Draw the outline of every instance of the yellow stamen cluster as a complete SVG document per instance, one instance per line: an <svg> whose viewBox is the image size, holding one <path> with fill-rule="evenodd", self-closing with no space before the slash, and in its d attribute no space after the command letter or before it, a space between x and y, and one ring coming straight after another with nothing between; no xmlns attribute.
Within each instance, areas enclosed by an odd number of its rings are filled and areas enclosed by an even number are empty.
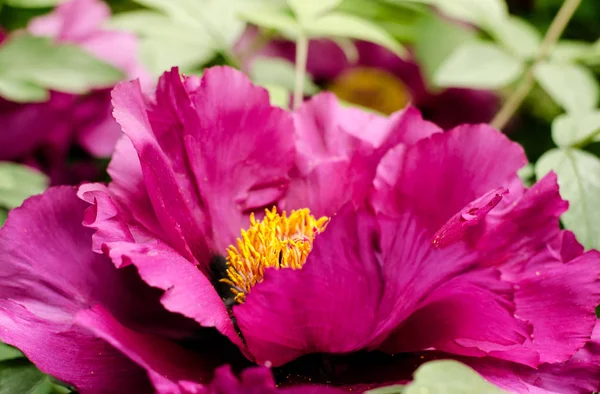
<svg viewBox="0 0 600 394"><path fill-rule="evenodd" d="M244 303L246 295L254 285L262 281L265 268L282 268L301 269L312 249L314 238L325 229L329 219L328 217L314 218L310 213L309 209L293 210L288 217L285 211L280 215L274 207L271 211L266 210L266 214L262 221L257 221L252 213L250 217L250 229L241 231L241 238L237 238L237 246L231 245L227 251L227 277L220 281L229 284L237 302Z"/></svg>

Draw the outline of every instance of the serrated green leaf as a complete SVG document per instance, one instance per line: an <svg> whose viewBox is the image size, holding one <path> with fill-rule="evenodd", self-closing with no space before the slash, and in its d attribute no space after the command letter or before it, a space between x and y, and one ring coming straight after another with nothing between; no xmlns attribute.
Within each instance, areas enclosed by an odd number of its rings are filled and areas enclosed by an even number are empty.
<svg viewBox="0 0 600 394"><path fill-rule="evenodd" d="M479 374L469 367L454 360L439 360L429 362L421 366L415 371L413 382L407 385L402 394L421 394L426 393L439 394L509 394L483 379Z"/></svg>
<svg viewBox="0 0 600 394"><path fill-rule="evenodd" d="M48 187L48 178L43 174L26 166L10 162L0 162L0 206L11 209L21 205L25 199L33 195L41 193Z"/></svg>
<svg viewBox="0 0 600 394"><path fill-rule="evenodd" d="M287 2L297 17L301 21L309 21L319 17L332 10L340 4L343 0L287 0Z"/></svg>
<svg viewBox="0 0 600 394"><path fill-rule="evenodd" d="M509 52L518 57L526 60L535 57L541 44L542 39L541 35L536 28L523 19L512 16L495 23L491 28L491 33L501 45L505 47Z"/></svg>
<svg viewBox="0 0 600 394"><path fill-rule="evenodd" d="M524 65L522 61L508 54L493 44L484 42L469 42L462 45L449 56L440 66L434 76L434 83L441 87L461 87L485 89L496 89L506 86L516 80L523 73Z"/></svg>
<svg viewBox="0 0 600 394"><path fill-rule="evenodd" d="M284 59L260 57L253 61L249 74L254 82L261 85L274 85L282 87L293 92L295 85L295 67L293 63ZM304 93L308 95L313 95L320 90L307 75L304 84Z"/></svg>
<svg viewBox="0 0 600 394"><path fill-rule="evenodd" d="M600 140L600 110L596 110L585 113L567 114L562 114L555 119L552 124L552 137L555 143L561 147L583 147L591 142Z"/></svg>
<svg viewBox="0 0 600 394"><path fill-rule="evenodd" d="M600 211L597 207L598 196L600 195L600 159L590 153L576 149L566 148L562 149L553 149L543 154L535 165L536 176L539 180L550 171L554 171L557 175L561 196L569 202L569 209L561 218L566 228L572 230L583 245L587 248L600 248Z"/></svg>
<svg viewBox="0 0 600 394"><path fill-rule="evenodd" d="M53 43L49 38L32 36L24 34L13 37L0 47L0 75L2 94L20 101L29 97L36 101L43 100L42 88L74 93L85 93L93 88L100 88L112 86L124 77L123 73L111 65L100 60L75 45Z"/></svg>
<svg viewBox="0 0 600 394"><path fill-rule="evenodd" d="M7 360L0 362L0 394L47 394L49 391L37 391L39 386L45 385L48 381L46 376L42 373L32 364L27 359L21 358L19 359Z"/></svg>
<svg viewBox="0 0 600 394"><path fill-rule="evenodd" d="M407 53L403 46L400 44L382 28L368 20L352 15L339 12L332 12L320 18L304 23L303 28L308 35L312 37L344 37L367 41L375 43L387 48L401 57L405 57Z"/></svg>
<svg viewBox="0 0 600 394"><path fill-rule="evenodd" d="M57 5L64 0L2 0L0 2L12 7L19 8L41 8L52 7Z"/></svg>
<svg viewBox="0 0 600 394"><path fill-rule="evenodd" d="M544 90L551 96L553 100L568 112L586 112L596 107L600 92L597 81L591 71L583 67L576 64L545 62L539 64L534 67L534 74L537 81Z"/></svg>

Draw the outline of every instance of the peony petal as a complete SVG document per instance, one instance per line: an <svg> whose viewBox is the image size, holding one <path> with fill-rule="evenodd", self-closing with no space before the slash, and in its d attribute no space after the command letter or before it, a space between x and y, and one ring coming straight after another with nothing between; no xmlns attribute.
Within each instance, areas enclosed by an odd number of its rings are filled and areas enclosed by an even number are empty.
<svg viewBox="0 0 600 394"><path fill-rule="evenodd" d="M533 325L532 339L523 344L521 348L532 349L540 355L540 363L554 363L566 361L589 340L595 321L594 309L600 302L600 290L597 285L600 278L600 253L592 252L582 254L582 247L576 241L571 233L561 231L558 225L558 219L568 204L560 198L555 174L549 174L530 189L524 192L521 198L503 210L493 211L487 217L484 231L477 238L475 246L483 253L485 264L499 267L505 280L513 284L515 289L516 316Z"/></svg>
<svg viewBox="0 0 600 394"><path fill-rule="evenodd" d="M370 190L378 163L386 151L398 144L412 144L442 130L423 120L417 110L410 107L387 118L352 108L343 108L332 93L322 93L304 103L294 115L296 138L297 157L291 185L282 207L287 210L309 207L316 216L330 216L349 200L359 205Z"/></svg>
<svg viewBox="0 0 600 394"><path fill-rule="evenodd" d="M83 393L100 394L111 392L117 387L125 392L152 393L152 388L145 371L109 344L93 335L89 331L73 325L72 320L62 319L53 319L49 316L37 316L21 305L6 299L0 299L0 339L4 342L18 347L40 370L74 386Z"/></svg>
<svg viewBox="0 0 600 394"><path fill-rule="evenodd" d="M30 198L23 206L12 211L5 226L0 231L0 257L2 261L0 273L0 318L1 322L0 339L21 348L32 361L44 371L90 392L104 392L121 384L140 385L140 389L148 387L142 370L113 348L86 331L73 325L75 314L99 303L132 324L147 320L143 318L153 301L131 278L125 271L119 272L103 257L91 251L91 232L80 225L85 203L78 200L72 187L51 188L44 195Z"/></svg>
<svg viewBox="0 0 600 394"><path fill-rule="evenodd" d="M359 350L368 345L376 321L369 318L377 308L383 284L378 261L375 254L376 224L373 217L364 211L354 212L350 207L346 207L332 219L324 233L318 236L306 263L301 270L283 269L279 270L267 269L263 282L256 285L247 296L245 304L234 306L233 311L248 348L259 364L269 363L277 367L307 353L346 353Z"/></svg>
<svg viewBox="0 0 600 394"><path fill-rule="evenodd" d="M75 321L80 325L87 328L100 338L105 340L125 354L148 372L149 377L158 393L173 394L185 393L180 384L189 385L192 381L199 382L207 382L214 366L210 360L203 361L194 354L187 351L162 338L151 335L138 333L123 326L105 309L98 305L91 309L80 311L76 316Z"/></svg>
<svg viewBox="0 0 600 394"><path fill-rule="evenodd" d="M380 324L378 328L379 340L384 343L380 348L391 353L418 351L430 348L453 351L445 345L464 338L505 346L523 342L528 334L528 327L513 316L514 306L511 301L512 285L502 282L496 270L477 270L478 256L470 251L462 242L453 243L441 248L432 246L430 237L420 218L416 218L413 213L408 212L392 218L380 216L382 268L386 284L380 307Z"/></svg>
<svg viewBox="0 0 600 394"><path fill-rule="evenodd" d="M294 161L293 144L293 124L290 114L282 109L271 106L267 91L253 85L243 73L228 67L213 67L205 71L200 86L192 95L196 113L186 116L184 127L184 142L186 151L193 170L192 178L198 186L208 214L212 221L213 250L224 253L227 247L235 241L241 229L247 227L249 213L274 205L285 193L289 181L288 174Z"/></svg>
<svg viewBox="0 0 600 394"><path fill-rule="evenodd" d="M110 255L113 261L124 260L128 261L136 267L141 278L150 286L164 290L164 294L161 298L161 302L167 310L181 314L194 320L204 327L215 327L243 350L244 346L236 332L226 307L224 303L207 277L192 264L167 245L158 240L154 240L146 243L116 242L109 245Z"/></svg>
<svg viewBox="0 0 600 394"><path fill-rule="evenodd" d="M164 233L166 240L184 256L189 259L200 258L200 263L204 265L208 264L210 254L205 236L208 231L208 224L206 216L198 207L202 206L189 173L174 163L174 160L181 162L181 157L170 158L153 132L139 82L131 82L118 85L113 91L114 116L120 124L124 132L131 140L140 158L146 189L154 211ZM180 101L179 106L183 108L192 106L182 86L177 72L175 71L165 75L159 86L170 87L169 82L173 82L177 93L173 98ZM178 137L174 136L172 140L176 141ZM113 167L113 173L119 170Z"/></svg>
<svg viewBox="0 0 600 394"><path fill-rule="evenodd" d="M373 199L377 208L384 212L393 213L402 211L405 206L414 209L419 216L428 218L427 226L433 234L466 205L489 191L502 187L507 188L516 176L516 171L527 162L522 148L517 144L510 141L502 134L484 125L478 126L462 126L441 134L434 134L430 138L421 140L405 150L396 149L388 153L391 157L382 159L384 168L379 172Z"/></svg>
<svg viewBox="0 0 600 394"><path fill-rule="evenodd" d="M196 258L207 275L211 253L222 254L239 234L240 229L247 226L249 212L274 204L284 193L289 169L293 159L291 134L285 132L292 128L290 115L283 110L270 106L266 90L253 86L241 73L229 68L214 68L206 72L200 84L194 77L182 81L176 68L164 74L157 89L155 103L147 105L138 85L134 83L122 85L114 90L115 116L132 142L140 158L145 188L165 239L189 260ZM138 162L129 164L120 153L117 162L111 166L111 173L116 175L115 191L124 206L132 205L130 199L144 200L140 185L134 189L119 180L136 179L135 185L139 185ZM134 212L133 216L142 219L154 228L152 215ZM123 174L119 175L121 168L117 163L124 163Z"/></svg>

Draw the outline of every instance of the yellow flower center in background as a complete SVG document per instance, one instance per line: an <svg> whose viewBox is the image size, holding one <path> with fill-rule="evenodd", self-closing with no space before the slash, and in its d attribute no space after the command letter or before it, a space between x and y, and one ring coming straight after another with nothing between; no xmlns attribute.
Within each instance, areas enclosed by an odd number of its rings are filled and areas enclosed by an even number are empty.
<svg viewBox="0 0 600 394"><path fill-rule="evenodd" d="M227 251L227 278L221 279L221 282L228 284L237 302L244 303L246 295L254 285L262 281L265 268L282 268L301 269L312 249L314 238L324 230L329 220L328 216L317 219L311 215L309 209L293 210L288 217L285 211L280 215L274 207L272 211L266 210L266 215L262 221L257 221L252 213L250 217L250 229L241 231L241 238L237 238L237 246L231 245Z"/></svg>
<svg viewBox="0 0 600 394"><path fill-rule="evenodd" d="M410 102L411 98L410 92L406 86L399 78L388 72L380 69L363 67L349 69L339 76L327 89L331 91L339 98L350 103L375 110L383 114L388 115L403 108Z"/></svg>

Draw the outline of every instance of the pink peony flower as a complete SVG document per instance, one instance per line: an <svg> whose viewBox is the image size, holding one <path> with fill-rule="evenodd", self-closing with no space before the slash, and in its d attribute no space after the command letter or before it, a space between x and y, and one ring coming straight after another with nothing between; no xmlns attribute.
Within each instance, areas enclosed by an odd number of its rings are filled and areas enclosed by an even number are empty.
<svg viewBox="0 0 600 394"><path fill-rule="evenodd" d="M82 393L125 392L193 393L202 392L265 392L265 369L249 370L236 380L218 365L231 364L236 372L250 365L268 366L278 387L303 391L333 389L358 391L410 380L414 369L429 359L453 358L472 366L490 381L515 393L588 393L600 387L595 307L600 301L599 252L585 252L570 232L559 229L558 218L568 205L560 197L553 173L527 190L515 173L527 161L520 146L486 125L461 126L444 133L410 107L387 118L340 106L332 94L318 95L292 113L270 106L267 91L252 85L242 73L228 68L207 69L203 78L181 77L176 69L164 74L153 97L144 96L138 82L122 83L113 92L114 115L124 132L109 168L112 183L82 185L77 193L70 187L53 188L12 211L0 235L0 339L19 348L44 371L76 386Z"/></svg>
<svg viewBox="0 0 600 394"><path fill-rule="evenodd" d="M93 179L99 177L99 171L89 160L70 166L66 160L74 146L82 147L86 156L109 157L122 131L111 116L110 89L98 89L88 95L80 96L59 92L52 92L49 102L25 104L16 103L0 98L0 160L22 161L40 168L50 175L54 184L78 182L85 179ZM76 44L101 59L126 72L128 78L145 77L145 73L136 59L136 37L128 33L106 30L101 26L111 14L108 6L100 0L71 0L58 6L53 13L33 19L27 29L30 34L51 37L59 42Z"/></svg>

